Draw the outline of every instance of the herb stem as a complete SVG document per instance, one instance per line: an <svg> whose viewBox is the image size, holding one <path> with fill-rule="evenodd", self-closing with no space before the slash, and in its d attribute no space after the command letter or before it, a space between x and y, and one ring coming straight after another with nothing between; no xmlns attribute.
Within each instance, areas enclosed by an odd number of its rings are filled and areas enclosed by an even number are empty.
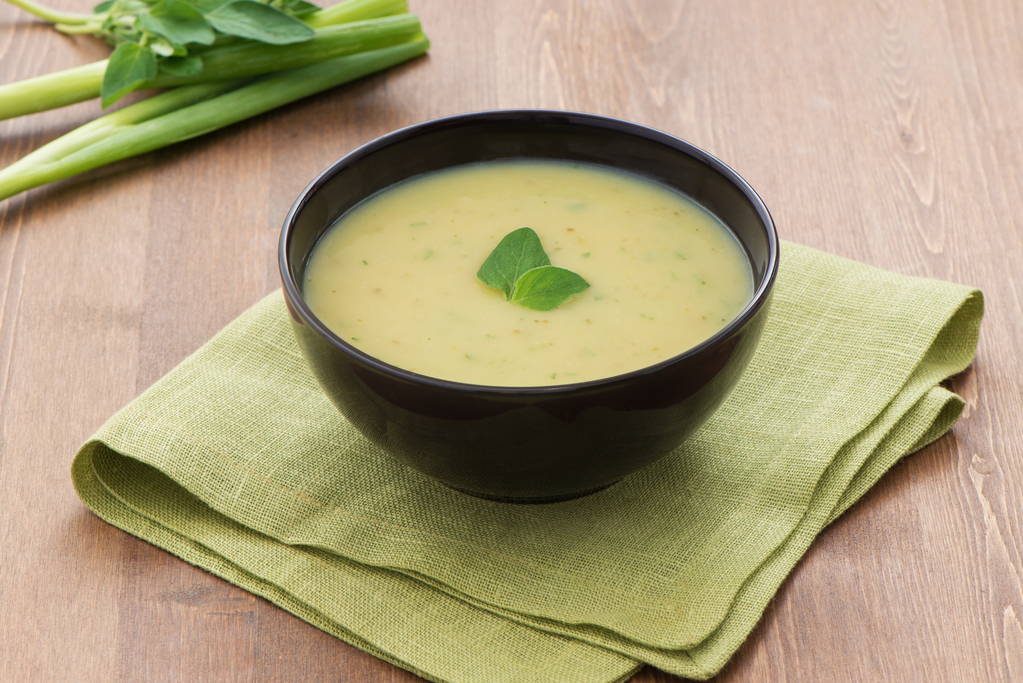
<svg viewBox="0 0 1023 683"><path fill-rule="evenodd" d="M102 22L91 22L87 23L69 24L61 22L54 24L54 28L58 31L68 35L85 34L94 34L100 32L102 28Z"/></svg>
<svg viewBox="0 0 1023 683"><path fill-rule="evenodd" d="M63 13L40 4L36 3L31 0L6 0L10 3L48 22L55 24L74 25L88 23L95 23L98 17L101 22L105 15L99 14L89 14Z"/></svg>
<svg viewBox="0 0 1023 683"><path fill-rule="evenodd" d="M333 59L301 68L267 76L215 97L209 95L219 87L230 87L234 84L206 84L173 91L130 106L101 118L71 133L51 143L0 171L0 199L117 161L154 150L207 133L305 97L403 62L425 53L429 47L429 40L422 36L417 40L399 45ZM193 97L207 98L179 108L172 108ZM175 93L183 100L158 99Z"/></svg>

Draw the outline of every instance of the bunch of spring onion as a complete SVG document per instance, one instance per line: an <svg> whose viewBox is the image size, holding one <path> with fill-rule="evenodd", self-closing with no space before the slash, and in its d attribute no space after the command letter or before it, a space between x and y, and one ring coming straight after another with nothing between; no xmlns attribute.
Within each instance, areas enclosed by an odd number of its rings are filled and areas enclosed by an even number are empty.
<svg viewBox="0 0 1023 683"><path fill-rule="evenodd" d="M0 87L0 120L100 97L104 108L131 91L158 88L165 91L103 116L38 149L0 171L0 199L113 162L207 133L335 86L390 67L427 52L429 45L416 15L408 14L406 0L348 0L323 10L303 0L112 0L98 4L92 14L65 14L37 5L31 0L8 0L68 33L87 33L105 38L115 47L110 59Z"/></svg>

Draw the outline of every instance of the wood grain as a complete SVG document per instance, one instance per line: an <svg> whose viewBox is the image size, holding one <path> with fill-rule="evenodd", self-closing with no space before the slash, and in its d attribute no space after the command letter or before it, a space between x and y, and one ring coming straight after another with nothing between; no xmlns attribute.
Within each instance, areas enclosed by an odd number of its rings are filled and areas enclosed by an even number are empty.
<svg viewBox="0 0 1023 683"><path fill-rule="evenodd" d="M949 383L969 404L952 434L900 463L856 506L824 532L781 589L754 632L716 681L1023 681L1023 304L1023 41L1023 7L1015 0L873 0L868 2L635 0L509 0L502 3L411 0L434 44L428 57L183 144L0 202L0 681L414 681L420 679L346 645L263 601L102 523L79 503L67 474L74 451L98 426L251 304L278 286L275 251L279 227L293 199L313 176L348 150L396 128L442 115L492 108L547 107L595 112L644 123L692 141L739 170L764 197L784 238L903 273L967 283L985 290L987 310L976 364ZM103 58L108 49L87 37L65 38L6 4L0 8L0 82L12 81ZM98 104L84 104L0 123L0 163L5 164L99 114ZM677 680L647 669L634 679L643 683ZM82 0L53 0L63 10L86 11Z"/></svg>

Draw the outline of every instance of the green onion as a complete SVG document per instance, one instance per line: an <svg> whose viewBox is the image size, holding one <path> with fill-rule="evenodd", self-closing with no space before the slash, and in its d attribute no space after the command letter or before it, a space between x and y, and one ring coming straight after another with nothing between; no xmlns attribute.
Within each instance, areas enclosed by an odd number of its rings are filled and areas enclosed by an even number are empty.
<svg viewBox="0 0 1023 683"><path fill-rule="evenodd" d="M349 0L311 14L305 21L318 31L309 41L281 46L231 38L206 49L197 49L193 52L203 60L203 70L195 76L183 77L161 72L152 82L140 84L139 89L162 87L237 78L302 66L351 53L380 48L406 41L421 31L416 15L403 14L407 9L407 0ZM0 86L0 120L48 110L99 97L109 59L6 85ZM76 16L92 18L98 15L63 15L26 0L7 0L43 18L67 23Z"/></svg>
<svg viewBox="0 0 1023 683"><path fill-rule="evenodd" d="M6 85L0 86L0 120L34 113L69 105L98 97L108 59L38 77L27 79Z"/></svg>
<svg viewBox="0 0 1023 683"><path fill-rule="evenodd" d="M195 76L179 76L163 73L140 88L161 88L196 83L248 77L303 66L333 58L404 43L422 33L419 18L411 13L402 15L321 28L311 40L291 45L269 45L245 41L199 53L203 61L203 70Z"/></svg>
<svg viewBox="0 0 1023 683"><path fill-rule="evenodd" d="M0 171L0 200L41 185L63 179L117 161L157 149L207 133L305 97L403 62L426 53L430 42L423 36L416 40L399 45L337 58L300 68L268 75L249 82L240 81L194 85L170 91L104 116L56 140Z"/></svg>
<svg viewBox="0 0 1023 683"><path fill-rule="evenodd" d="M18 173L20 169L38 169L58 162L65 157L129 126L153 119L236 89L244 82L240 80L181 87L155 96L94 120L26 155L0 172L0 178Z"/></svg>
<svg viewBox="0 0 1023 683"><path fill-rule="evenodd" d="M303 21L315 29L327 26L407 13L408 9L407 0L348 0L320 10L304 18Z"/></svg>

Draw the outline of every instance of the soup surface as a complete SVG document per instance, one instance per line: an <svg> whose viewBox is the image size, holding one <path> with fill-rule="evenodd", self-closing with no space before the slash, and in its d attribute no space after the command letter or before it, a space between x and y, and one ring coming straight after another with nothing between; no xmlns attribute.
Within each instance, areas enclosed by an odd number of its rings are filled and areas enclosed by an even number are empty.
<svg viewBox="0 0 1023 683"><path fill-rule="evenodd" d="M733 319L752 298L752 279L749 264L734 236L711 214L684 196L648 180L601 167L539 160L482 163L419 176L378 193L346 213L323 235L310 256L305 273L303 296L315 315L338 336L376 359L424 375L467 383L500 386L535 386L574 383L622 374L666 360L707 339ZM503 236L523 226L535 229L553 265L575 271L592 285L551 311L534 311L505 300L504 293L477 281L476 272Z"/></svg>

